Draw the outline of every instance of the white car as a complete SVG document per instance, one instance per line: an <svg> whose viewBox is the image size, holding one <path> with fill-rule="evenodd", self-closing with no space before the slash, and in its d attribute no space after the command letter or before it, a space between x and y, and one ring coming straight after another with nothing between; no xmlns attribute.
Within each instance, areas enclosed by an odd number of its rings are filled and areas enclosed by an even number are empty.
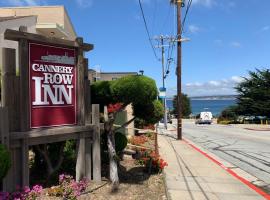
<svg viewBox="0 0 270 200"><path fill-rule="evenodd" d="M200 113L200 117L198 120L197 118L195 124L211 124L212 122L212 120L213 116L211 112L202 112Z"/></svg>

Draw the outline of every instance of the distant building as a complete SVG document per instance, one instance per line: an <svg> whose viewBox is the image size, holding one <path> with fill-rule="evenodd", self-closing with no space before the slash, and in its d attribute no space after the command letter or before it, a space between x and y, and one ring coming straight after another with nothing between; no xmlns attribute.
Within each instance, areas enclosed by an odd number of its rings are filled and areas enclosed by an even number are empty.
<svg viewBox="0 0 270 200"><path fill-rule="evenodd" d="M33 7L10 7L0 8L0 68L2 61L2 47L18 49L18 43L14 41L4 40L4 33L6 29L20 30L19 29L20 26L26 26L29 33L35 33L50 37L52 36L55 37L70 40L74 40L77 36L75 30L69 17L64 7L65 6L37 6ZM17 60L17 67L18 65L18 58Z"/></svg>
<svg viewBox="0 0 270 200"><path fill-rule="evenodd" d="M102 81L111 81L130 75L138 75L138 73L136 72L101 72L91 69L89 69L88 72L88 79L89 79L91 83L101 80ZM133 110L132 105L128 105L124 111L118 114L118 115L115 121L116 124L121 125L130 120L133 118ZM120 130L122 133L130 135L134 135L134 122L131 122L128 127L125 129Z"/></svg>
<svg viewBox="0 0 270 200"><path fill-rule="evenodd" d="M138 73L136 72L102 72L91 69L89 69L88 72L88 78L92 84L92 82L95 82L99 80L106 81L110 81L115 80L128 75L138 75Z"/></svg>

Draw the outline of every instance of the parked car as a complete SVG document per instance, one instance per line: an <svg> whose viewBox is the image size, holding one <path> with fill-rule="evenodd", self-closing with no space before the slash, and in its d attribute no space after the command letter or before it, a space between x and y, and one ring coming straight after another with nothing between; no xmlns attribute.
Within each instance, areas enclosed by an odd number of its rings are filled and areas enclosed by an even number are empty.
<svg viewBox="0 0 270 200"><path fill-rule="evenodd" d="M213 116L211 112L201 112L198 119L196 119L195 124L211 124L212 122L212 120Z"/></svg>

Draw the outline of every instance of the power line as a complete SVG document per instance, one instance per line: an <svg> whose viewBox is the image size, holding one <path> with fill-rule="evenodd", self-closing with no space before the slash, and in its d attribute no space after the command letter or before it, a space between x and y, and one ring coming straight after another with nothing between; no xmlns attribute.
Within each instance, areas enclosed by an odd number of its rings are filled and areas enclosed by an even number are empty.
<svg viewBox="0 0 270 200"><path fill-rule="evenodd" d="M192 4L192 0L189 0L187 6L183 21L182 20L181 31L181 35L182 35L184 28L185 24L188 14L189 11ZM177 41L178 37L177 35L176 37L172 42L172 47L168 49L172 51L169 52L168 50L168 56L167 60L170 60L172 56L173 51L175 46L175 42ZM171 62L169 62L171 61L167 62L167 67L166 67L169 71L169 69ZM170 53L170 57L169 55Z"/></svg>
<svg viewBox="0 0 270 200"><path fill-rule="evenodd" d="M189 0L186 10L183 21L182 20L182 24L181 28L182 26L181 33L182 35L184 28L187 16L192 3L192 0Z"/></svg>
<svg viewBox="0 0 270 200"><path fill-rule="evenodd" d="M144 22L145 27L148 37L150 44L152 48L154 54L157 60L159 60L156 53L154 46L151 39L148 27L146 21L144 13L141 2L141 0L138 0L139 2L141 12Z"/></svg>

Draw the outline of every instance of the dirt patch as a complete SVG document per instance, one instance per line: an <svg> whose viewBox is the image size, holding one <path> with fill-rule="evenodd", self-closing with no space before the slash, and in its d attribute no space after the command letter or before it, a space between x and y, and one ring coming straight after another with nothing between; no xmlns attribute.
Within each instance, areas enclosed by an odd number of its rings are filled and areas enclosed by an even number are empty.
<svg viewBox="0 0 270 200"><path fill-rule="evenodd" d="M119 174L120 182L119 189L114 192L111 191L111 187L108 181L104 181L103 180L101 184L97 184L92 182L86 192L86 194L81 195L79 199L82 200L86 199L105 200L127 200L125 199L134 200L166 200L165 190L163 178L163 174L154 174L150 175L146 172L144 167L135 164L134 160L129 156L125 156L123 161L120 162Z"/></svg>

